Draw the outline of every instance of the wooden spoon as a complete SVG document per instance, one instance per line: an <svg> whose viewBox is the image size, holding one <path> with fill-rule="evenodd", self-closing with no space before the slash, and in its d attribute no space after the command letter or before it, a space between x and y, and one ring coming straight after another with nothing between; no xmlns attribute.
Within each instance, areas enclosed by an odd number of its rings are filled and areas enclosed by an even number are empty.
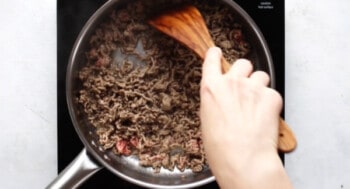
<svg viewBox="0 0 350 189"><path fill-rule="evenodd" d="M205 23L203 18L197 8L193 6L187 6L179 9L173 10L157 16L148 21L149 24L164 33L172 37L194 51L198 55L199 55L203 60L208 49L215 46L214 42L211 37ZM296 140L294 134L282 118L280 118L279 127L278 150L282 152L289 152L293 151L296 147ZM223 57L221 61L222 69L223 73L227 72L231 66Z"/></svg>

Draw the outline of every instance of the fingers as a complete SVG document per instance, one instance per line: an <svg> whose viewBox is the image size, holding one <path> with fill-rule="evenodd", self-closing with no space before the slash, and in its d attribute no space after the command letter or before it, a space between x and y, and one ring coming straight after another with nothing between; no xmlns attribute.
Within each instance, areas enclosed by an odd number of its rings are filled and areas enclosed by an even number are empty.
<svg viewBox="0 0 350 189"><path fill-rule="evenodd" d="M251 62L245 59L239 59L232 65L231 69L225 74L236 77L249 77L253 70L253 66L252 66Z"/></svg>
<svg viewBox="0 0 350 189"><path fill-rule="evenodd" d="M222 53L220 48L216 47L212 47L207 51L206 56L203 65L202 69L202 74L204 78L207 77L216 77L222 75L221 70L221 62Z"/></svg>
<svg viewBox="0 0 350 189"><path fill-rule="evenodd" d="M252 63L248 60L244 59L238 59L233 65L229 71L224 75L227 75L237 77L248 77L258 83L260 83L265 86L266 86L270 83L270 78L268 74L262 71L257 71L253 72L253 67ZM209 77L214 78L219 76L222 75L221 66L221 62L222 52L220 48L216 47L212 47L207 51L205 59L203 65L203 77Z"/></svg>
<svg viewBox="0 0 350 189"><path fill-rule="evenodd" d="M260 83L265 86L267 86L268 85L270 81L270 77L269 76L266 72L260 71L256 71L254 72L250 75L250 79L254 80L255 82Z"/></svg>
<svg viewBox="0 0 350 189"><path fill-rule="evenodd" d="M270 99L269 104L270 108L271 107L273 108L270 110L275 110L274 114L277 115L279 115L282 110L283 106L283 100L281 94L277 91L271 88L267 88L266 91L265 95Z"/></svg>
<svg viewBox="0 0 350 189"><path fill-rule="evenodd" d="M233 65L227 74L230 76L237 77L245 77L249 78L255 82L263 85L266 86L268 85L270 81L270 77L269 76L266 72L262 71L257 71L253 72L253 66L249 60L243 59L238 59Z"/></svg>

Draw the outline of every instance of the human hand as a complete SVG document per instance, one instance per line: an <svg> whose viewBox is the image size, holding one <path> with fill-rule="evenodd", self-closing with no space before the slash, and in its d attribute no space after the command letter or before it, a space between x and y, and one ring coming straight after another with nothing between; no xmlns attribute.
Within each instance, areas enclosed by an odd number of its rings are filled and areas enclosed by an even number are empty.
<svg viewBox="0 0 350 189"><path fill-rule="evenodd" d="M200 95L201 95L201 102L200 115L204 146L209 165L221 187L226 188L233 188L233 186L245 188L254 188L255 183L260 189L268 179L263 175L275 175L277 170L277 177L281 176L289 182L277 153L278 124L279 116L282 106L282 99L278 92L268 87L269 81L269 77L265 72L259 71L253 72L252 64L248 60L240 59L236 61L227 73L222 74L220 62L221 58L221 50L218 48L212 48L208 50L203 66L203 70ZM274 188L270 185L266 185L266 188Z"/></svg>

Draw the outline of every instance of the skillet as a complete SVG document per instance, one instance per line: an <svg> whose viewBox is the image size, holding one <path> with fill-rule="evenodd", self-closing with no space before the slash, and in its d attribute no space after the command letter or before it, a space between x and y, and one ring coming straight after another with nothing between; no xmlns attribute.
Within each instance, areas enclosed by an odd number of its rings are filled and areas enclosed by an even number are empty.
<svg viewBox="0 0 350 189"><path fill-rule="evenodd" d="M215 180L208 168L199 173L193 173L190 171L178 172L163 171L157 175L149 168L145 168L138 165L138 159L131 157L120 157L115 155L111 152L103 150L98 143L98 138L94 133L94 127L89 124L83 114L80 114L81 110L74 100L78 89L80 88L80 83L77 76L79 71L85 64L85 53L88 46L88 42L90 37L98 26L113 10L117 11L128 4L134 2L129 0L109 0L95 12L85 25L79 35L72 50L67 69L66 82L66 94L69 111L74 127L85 147L77 157L47 188L73 188L77 187L96 172L104 167L118 176L128 181L141 186L151 188L191 188L200 186L206 184ZM231 9L244 29L244 33L249 43L254 46L248 58L254 62L255 69L263 70L270 74L271 80L271 87L274 87L275 78L272 64L272 59L267 45L262 34L257 26L247 13L234 2L230 0L219 1ZM157 3L163 3L167 1L157 0L153 2L156 10Z"/></svg>

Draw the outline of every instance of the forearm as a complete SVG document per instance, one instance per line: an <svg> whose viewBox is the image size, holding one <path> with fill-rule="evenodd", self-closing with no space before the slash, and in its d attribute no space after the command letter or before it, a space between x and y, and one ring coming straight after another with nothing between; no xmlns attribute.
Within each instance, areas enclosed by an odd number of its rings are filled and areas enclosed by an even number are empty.
<svg viewBox="0 0 350 189"><path fill-rule="evenodd" d="M282 189L291 189L293 188L284 168L277 154L272 157L270 155L266 155L263 157L258 157L251 159L246 160L242 160L240 164L234 165L238 162L232 162L231 164L221 168L221 170L217 169L213 170L215 176L219 184L222 189Z"/></svg>

